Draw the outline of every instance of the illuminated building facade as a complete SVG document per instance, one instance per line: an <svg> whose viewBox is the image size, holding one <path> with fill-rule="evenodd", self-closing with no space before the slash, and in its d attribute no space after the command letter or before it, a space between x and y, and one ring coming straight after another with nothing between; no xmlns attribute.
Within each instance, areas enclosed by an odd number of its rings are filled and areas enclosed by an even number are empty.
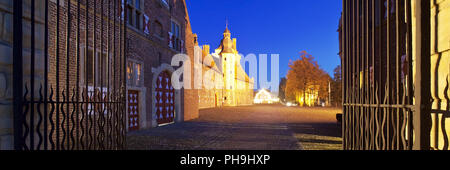
<svg viewBox="0 0 450 170"><path fill-rule="evenodd" d="M208 108L226 106L236 106L251 105L253 104L254 86L254 79L249 77L240 64L241 58L236 47L237 38L231 39L231 33L227 26L223 34L223 39L222 39L219 47L211 54L209 45L204 45L202 48L202 62L203 60L202 68L203 78L211 81L211 83L205 87L199 90L199 108Z"/></svg>
<svg viewBox="0 0 450 170"><path fill-rule="evenodd" d="M281 102L279 101L281 100L277 97L276 97L271 93L265 89L261 89L255 96L254 101L255 104L273 104Z"/></svg>

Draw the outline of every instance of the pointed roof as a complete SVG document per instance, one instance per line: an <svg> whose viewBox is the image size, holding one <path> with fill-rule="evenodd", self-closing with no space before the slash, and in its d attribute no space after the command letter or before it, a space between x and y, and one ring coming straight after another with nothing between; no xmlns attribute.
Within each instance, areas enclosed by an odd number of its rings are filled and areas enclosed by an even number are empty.
<svg viewBox="0 0 450 170"><path fill-rule="evenodd" d="M233 50L233 41L231 39L231 33L229 29L228 28L228 22L227 20L226 28L223 34L223 38L224 37L221 41L220 45L218 49L221 49L221 52L219 53L231 53L235 52Z"/></svg>
<svg viewBox="0 0 450 170"><path fill-rule="evenodd" d="M228 28L227 26L224 32L225 33L229 33L227 34L231 33L229 29Z"/></svg>
<svg viewBox="0 0 450 170"><path fill-rule="evenodd" d="M226 28L224 32L225 33L230 33L230 30L228 28L228 19L226 19Z"/></svg>

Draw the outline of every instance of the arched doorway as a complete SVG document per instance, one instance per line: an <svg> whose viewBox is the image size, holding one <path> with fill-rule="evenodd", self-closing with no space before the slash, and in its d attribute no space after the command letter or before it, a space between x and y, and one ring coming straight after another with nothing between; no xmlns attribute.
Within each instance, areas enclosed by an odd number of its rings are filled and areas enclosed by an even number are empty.
<svg viewBox="0 0 450 170"><path fill-rule="evenodd" d="M155 92L155 96L156 104L155 102L157 124L160 125L169 123L173 123L175 119L175 91L171 83L171 76L169 72L167 71L162 71L158 76L156 82Z"/></svg>

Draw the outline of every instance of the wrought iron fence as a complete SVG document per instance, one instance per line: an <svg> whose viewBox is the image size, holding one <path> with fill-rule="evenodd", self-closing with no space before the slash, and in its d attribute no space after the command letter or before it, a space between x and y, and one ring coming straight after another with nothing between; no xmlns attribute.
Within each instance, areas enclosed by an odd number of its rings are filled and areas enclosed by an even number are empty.
<svg viewBox="0 0 450 170"><path fill-rule="evenodd" d="M417 29L417 34L421 35L420 39L415 40L422 42L422 48L416 45L417 49L413 49L412 14L411 0L343 0L343 10L341 24L341 33L343 81L343 110L344 114L343 121L343 148L349 150L400 150L423 149L429 148L429 135L427 131L430 127L429 118L429 104L426 99L430 99L426 92L430 87L426 74L429 70L429 65L426 61L429 56L429 29L429 18L430 2L425 0L416 4L416 9L421 11L421 17L416 17L416 23L422 30ZM413 62L413 50L417 52L417 56ZM415 68L415 76L412 75Z"/></svg>
<svg viewBox="0 0 450 170"><path fill-rule="evenodd" d="M86 0L14 0L14 43L13 47L14 55L13 67L14 81L14 135L15 149L20 150L92 150L96 149L105 150L124 149L126 145L126 115L125 104L126 84L125 63L126 25L127 13L121 0L98 0L94 1Z"/></svg>

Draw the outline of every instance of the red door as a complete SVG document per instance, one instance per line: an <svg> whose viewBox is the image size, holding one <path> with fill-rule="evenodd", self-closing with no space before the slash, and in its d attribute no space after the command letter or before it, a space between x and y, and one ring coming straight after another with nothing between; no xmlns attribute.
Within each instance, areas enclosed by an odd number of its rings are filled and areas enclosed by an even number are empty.
<svg viewBox="0 0 450 170"><path fill-rule="evenodd" d="M138 91L130 90L128 92L128 120L129 130L132 131L139 130L139 95Z"/></svg>
<svg viewBox="0 0 450 170"><path fill-rule="evenodd" d="M175 114L175 91L171 84L171 81L170 74L166 72L164 72L159 75L157 79L155 91L156 101L156 106L155 104L156 109L157 123L160 125L174 122Z"/></svg>

